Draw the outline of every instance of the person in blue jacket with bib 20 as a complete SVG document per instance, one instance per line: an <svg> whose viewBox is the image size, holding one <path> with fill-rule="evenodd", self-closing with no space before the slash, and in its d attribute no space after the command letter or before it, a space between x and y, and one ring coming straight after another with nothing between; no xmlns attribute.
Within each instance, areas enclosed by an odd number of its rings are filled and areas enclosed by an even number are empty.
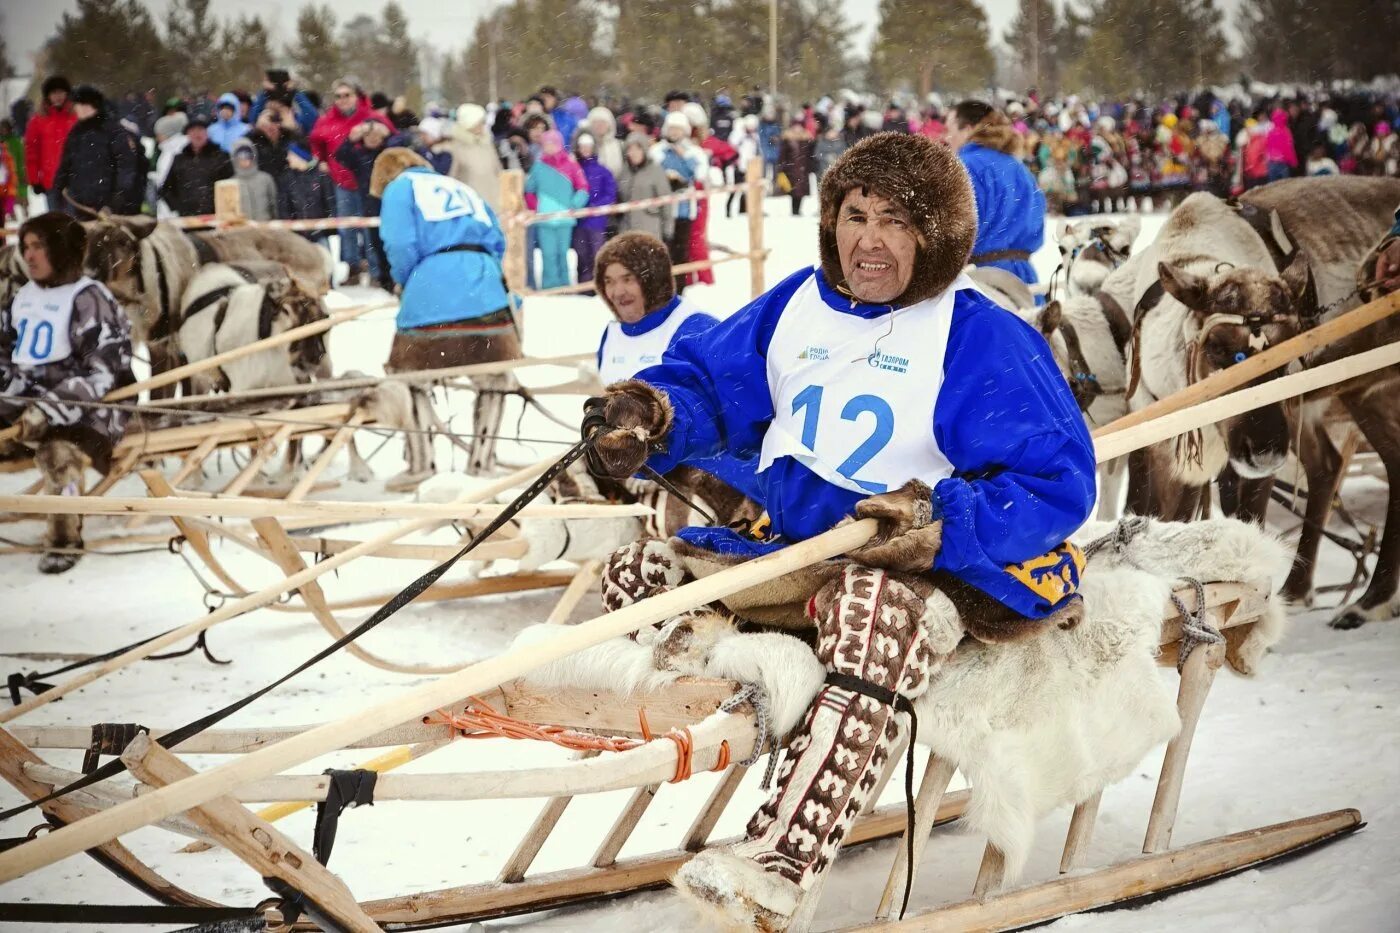
<svg viewBox="0 0 1400 933"><path fill-rule="evenodd" d="M502 271L506 240L494 213L477 192L461 181L436 173L422 156L405 147L386 148L374 161L369 194L381 198L380 233L393 280L402 286L394 339L385 368L390 372L436 369L521 358L521 347ZM506 374L473 378L478 390L473 422L474 437L468 472L481 472L491 464L503 401L499 391L515 388L514 377Z"/></svg>
<svg viewBox="0 0 1400 933"><path fill-rule="evenodd" d="M860 517L877 520L877 535L849 554L724 599L722 608L745 619L815 629L815 649L828 677L790 743L774 789L736 846L702 853L679 870L674 882L692 901L732 927L784 930L805 893L817 885L900 741L901 711L922 694L965 634L983 641L1008 641L1077 623L1084 610L1076 592L1084 558L1066 539L1089 515L1096 494L1094 449L1071 392L1038 331L994 304L962 273L978 231L973 185L954 151L920 136L881 133L856 144L832 165L820 186L819 266L800 270L723 322L672 345L659 364L609 388L585 408L592 468L616 477L630 475L645 464L659 471L720 452L757 452L767 528L690 528L668 541L644 540L615 552L603 577L604 606L610 610ZM725 637L723 621L701 625L693 610L637 637L652 644L660 667L707 652L705 641Z"/></svg>

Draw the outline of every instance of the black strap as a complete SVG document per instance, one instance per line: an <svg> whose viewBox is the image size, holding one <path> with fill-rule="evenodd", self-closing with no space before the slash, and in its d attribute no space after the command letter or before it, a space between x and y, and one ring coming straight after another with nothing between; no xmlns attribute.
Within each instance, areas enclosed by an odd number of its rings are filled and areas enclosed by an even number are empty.
<svg viewBox="0 0 1400 933"><path fill-rule="evenodd" d="M562 473L591 447L591 440L581 440L545 471L519 496L501 510L497 517L450 558L416 579L393 597L362 623L273 682L224 707L161 736L157 741L163 747L169 749L204 731L251 704L273 690L334 654L392 616L435 583L466 555L515 517L517 513L537 497ZM91 773L39 799L0 813L1 822L77 790L85 788L123 773L127 769L119 757Z"/></svg>
<svg viewBox="0 0 1400 933"><path fill-rule="evenodd" d="M197 233L185 231L185 236L191 244L196 254L197 264L201 266L217 262L218 258L211 244Z"/></svg>
<svg viewBox="0 0 1400 933"><path fill-rule="evenodd" d="M1009 249L1003 249L972 255L968 262L973 265L980 265L991 262L1012 260L1021 261L1030 261L1031 253L1025 250Z"/></svg>
<svg viewBox="0 0 1400 933"><path fill-rule="evenodd" d="M262 930L266 925L261 911L251 908L143 905L70 904L21 902L0 904L0 916L7 922L30 924L162 925L178 923L197 923L196 930L205 931Z"/></svg>
<svg viewBox="0 0 1400 933"><path fill-rule="evenodd" d="M81 768L83 774L90 774L99 767L101 755L120 755L123 749L141 733L150 731L146 727L133 723L98 723L91 727L90 745L85 753Z"/></svg>
<svg viewBox="0 0 1400 933"><path fill-rule="evenodd" d="M239 285L226 285L210 290L199 297L183 312L183 320L187 322L195 315L208 308L227 297ZM215 320L215 331L222 323L222 312Z"/></svg>
<svg viewBox="0 0 1400 933"><path fill-rule="evenodd" d="M716 526L720 524L717 518L709 511L687 496L672 482L665 476L644 463L642 471L648 478L656 483L691 509L703 516L710 526Z"/></svg>
<svg viewBox="0 0 1400 933"><path fill-rule="evenodd" d="M491 255L489 250L482 246L476 244L460 243L434 251L431 255L435 255L462 252L473 252Z"/></svg>
<svg viewBox="0 0 1400 933"><path fill-rule="evenodd" d="M1124 355L1128 343L1132 335L1133 326L1121 304L1112 296L1101 290L1096 295L1102 312L1109 326L1113 341L1120 355Z"/></svg>
<svg viewBox="0 0 1400 933"><path fill-rule="evenodd" d="M323 866L328 863L335 841L340 817L347 808L372 805L378 773L372 770L362 769L345 770L329 769L322 773L330 778L326 799L317 803L316 818L313 836L313 855Z"/></svg>
<svg viewBox="0 0 1400 933"><path fill-rule="evenodd" d="M904 917L910 897L914 870L914 835L916 819L913 766L913 747L917 740L918 728L917 714L911 700L893 690L852 675L836 671L829 671L824 684L866 696L910 716L910 735L906 755L905 783L906 799L906 831L907 861L905 886L899 919Z"/></svg>
<svg viewBox="0 0 1400 933"><path fill-rule="evenodd" d="M337 922L318 904L306 894L280 878L274 877L263 877L263 882L281 901L279 908L282 915L284 928L289 928L297 922L303 912L326 933L351 933L344 926Z"/></svg>
<svg viewBox="0 0 1400 933"><path fill-rule="evenodd" d="M7 685L12 703L17 706L22 702L20 691L25 688L37 696L53 688L52 684L45 682L50 678L78 669L110 660L169 633L172 629L112 650L103 654L90 656L48 672L13 673L8 676Z"/></svg>

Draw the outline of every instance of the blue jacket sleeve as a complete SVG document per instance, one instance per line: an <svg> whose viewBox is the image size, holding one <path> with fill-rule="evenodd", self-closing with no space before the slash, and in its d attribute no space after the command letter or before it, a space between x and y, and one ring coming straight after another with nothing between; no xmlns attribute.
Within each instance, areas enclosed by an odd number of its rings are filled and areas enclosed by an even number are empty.
<svg viewBox="0 0 1400 933"><path fill-rule="evenodd" d="M393 279L400 284L406 284L414 268L423 257L418 235L419 218L410 181L402 176L386 186L382 200L380 235Z"/></svg>
<svg viewBox="0 0 1400 933"><path fill-rule="evenodd" d="M723 451L751 451L757 449L774 414L768 387L766 354L779 318L790 297L815 270L807 268L797 272L719 324L673 341L659 365L642 370L636 377L665 391L674 410L674 422L664 450L650 458L649 465L663 473L682 463Z"/></svg>
<svg viewBox="0 0 1400 933"><path fill-rule="evenodd" d="M1000 568L1045 553L1066 539L1088 516L1095 497L1095 458L1092 442L1068 386L1041 335L1026 323L977 296L958 310L948 344L943 384L934 413L934 433L939 446L955 468L954 476L939 482L934 491L934 510L944 521L942 548L934 567L956 573L962 570Z"/></svg>

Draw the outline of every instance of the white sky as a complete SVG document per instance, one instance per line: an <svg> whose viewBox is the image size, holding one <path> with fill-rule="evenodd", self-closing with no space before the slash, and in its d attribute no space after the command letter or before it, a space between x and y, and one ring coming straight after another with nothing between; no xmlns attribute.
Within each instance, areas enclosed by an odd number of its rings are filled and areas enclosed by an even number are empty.
<svg viewBox="0 0 1400 933"><path fill-rule="evenodd" d="M31 57L60 22L62 14L76 10L76 0L0 0L0 29L4 33L12 62L21 74L31 71ZM412 34L445 50L459 47L469 40L476 19L497 4L492 0L399 0L409 19ZM212 10L219 18L234 14L259 15L273 27L274 47L282 48L295 24L301 0L213 0ZM868 45L875 23L878 0L842 0L855 30L855 46L863 51ZM977 0L987 12L993 37L999 40L1014 15L1018 0ZM378 16L385 0L334 0L331 5L341 23L361 13ZM170 0L144 0L158 21L163 20ZM1231 25L1239 0L1217 0ZM1233 26L1228 31L1233 41Z"/></svg>

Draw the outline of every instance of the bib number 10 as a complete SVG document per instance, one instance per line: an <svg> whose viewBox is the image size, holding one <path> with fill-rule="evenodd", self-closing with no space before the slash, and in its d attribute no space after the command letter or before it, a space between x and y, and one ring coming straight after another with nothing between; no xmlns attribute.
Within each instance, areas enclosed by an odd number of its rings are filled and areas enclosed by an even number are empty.
<svg viewBox="0 0 1400 933"><path fill-rule="evenodd" d="M888 445L893 436L894 426L894 414L888 402L875 395L863 394L851 398L842 408L840 416L843 421L859 422L864 414L874 415L874 421L870 435L836 468L837 472L870 493L882 493L888 490L885 484L861 479L855 475ZM793 397L792 414L796 416L803 411L801 443L804 447L815 452L824 387L813 383Z"/></svg>
<svg viewBox="0 0 1400 933"><path fill-rule="evenodd" d="M54 332L53 325L47 321L41 321L31 329L29 328L30 320L22 317L17 323L17 331L16 348L24 351L27 334L29 338L29 346L26 352L31 359L41 361L48 358L52 352Z"/></svg>

